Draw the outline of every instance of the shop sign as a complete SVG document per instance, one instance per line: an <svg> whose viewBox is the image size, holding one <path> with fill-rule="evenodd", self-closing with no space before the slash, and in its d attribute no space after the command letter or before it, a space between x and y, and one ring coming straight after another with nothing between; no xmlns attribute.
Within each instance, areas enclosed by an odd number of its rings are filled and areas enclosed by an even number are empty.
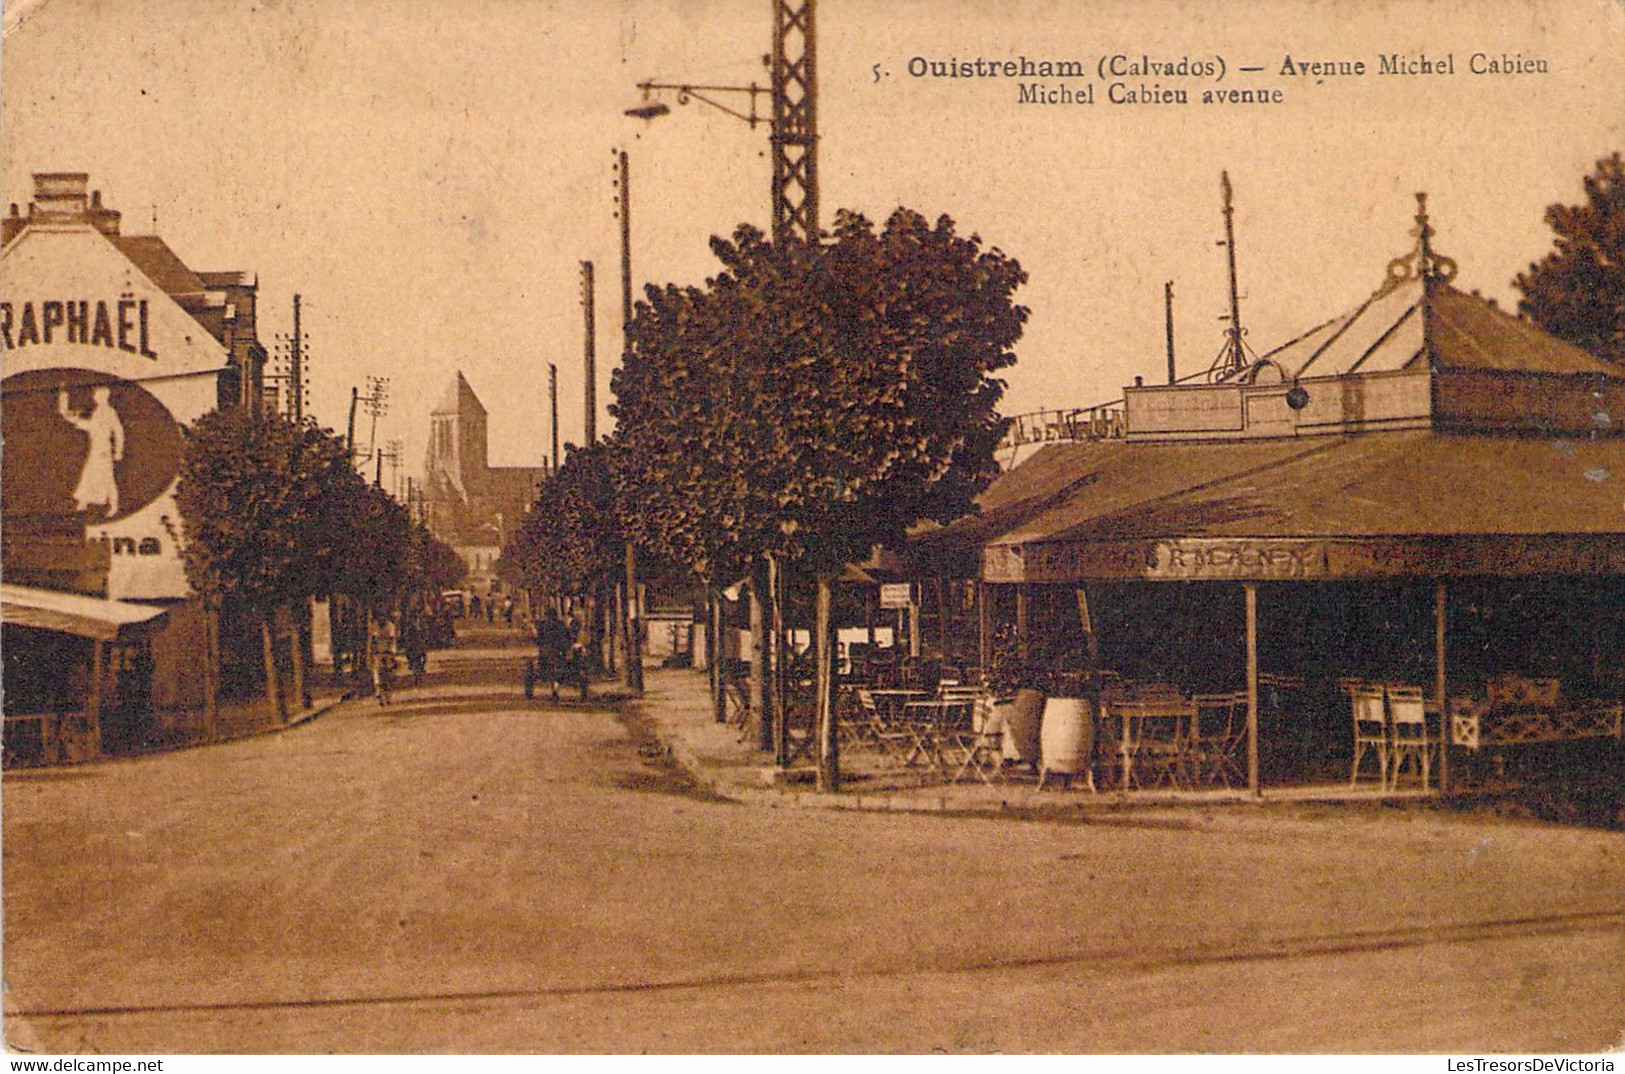
<svg viewBox="0 0 1625 1074"><path fill-rule="evenodd" d="M910 583L885 583L880 586L880 607L884 609L891 609L908 608L912 606L912 587Z"/></svg>

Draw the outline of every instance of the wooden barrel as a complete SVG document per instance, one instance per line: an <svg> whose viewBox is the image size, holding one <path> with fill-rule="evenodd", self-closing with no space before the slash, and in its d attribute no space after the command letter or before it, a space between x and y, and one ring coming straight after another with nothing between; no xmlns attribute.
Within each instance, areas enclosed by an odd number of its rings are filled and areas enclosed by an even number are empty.
<svg viewBox="0 0 1625 1074"><path fill-rule="evenodd" d="M1044 701L1043 693L1032 689L1023 689L1018 691L1013 701L1009 702L1005 713L1002 745L1004 758L1015 762L1036 765L1040 762L1040 724Z"/></svg>
<svg viewBox="0 0 1625 1074"><path fill-rule="evenodd" d="M1089 773L1094 743L1094 726L1093 715L1088 701L1080 698L1049 698L1043 709L1041 737L1042 772L1068 776Z"/></svg>

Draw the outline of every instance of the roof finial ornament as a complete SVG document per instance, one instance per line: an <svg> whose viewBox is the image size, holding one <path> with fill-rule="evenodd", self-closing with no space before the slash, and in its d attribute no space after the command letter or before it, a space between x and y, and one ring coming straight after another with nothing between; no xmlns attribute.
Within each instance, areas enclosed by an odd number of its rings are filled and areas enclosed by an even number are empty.
<svg viewBox="0 0 1625 1074"><path fill-rule="evenodd" d="M1391 260L1387 267L1386 290L1415 277L1428 282L1439 281L1447 283L1456 276L1458 267L1454 259L1437 253L1432 248L1431 240L1435 232L1431 225L1427 210L1427 194L1419 191L1415 196L1417 201L1416 227L1408 233L1417 238L1417 246L1407 255Z"/></svg>

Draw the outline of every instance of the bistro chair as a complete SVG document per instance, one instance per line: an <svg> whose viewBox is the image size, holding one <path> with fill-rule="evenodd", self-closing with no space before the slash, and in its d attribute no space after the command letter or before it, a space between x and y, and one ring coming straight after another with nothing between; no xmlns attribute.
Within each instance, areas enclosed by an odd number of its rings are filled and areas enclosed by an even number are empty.
<svg viewBox="0 0 1625 1074"><path fill-rule="evenodd" d="M1351 681L1345 686L1351 701L1354 752L1351 773L1351 787L1358 782L1362 762L1369 753L1377 759L1379 779L1383 790L1387 790L1390 739L1383 687L1362 682Z"/></svg>
<svg viewBox="0 0 1625 1074"><path fill-rule="evenodd" d="M1429 785L1429 768L1435 743L1427 727L1426 706L1422 691L1418 686L1387 686L1387 704L1390 727L1390 754L1392 769L1389 786L1397 787L1407 760L1415 759L1422 789L1426 791Z"/></svg>
<svg viewBox="0 0 1625 1074"><path fill-rule="evenodd" d="M1003 778L1003 749L1005 708L996 705L992 696L982 695L972 702L973 708L969 726L959 728L945 727L943 744L946 764L956 767L950 779L957 783L970 774L989 785Z"/></svg>
<svg viewBox="0 0 1625 1074"><path fill-rule="evenodd" d="M1190 748L1193 774L1198 782L1219 782L1227 788L1232 786L1232 780L1246 782L1240 755L1246 739L1247 693L1230 693L1192 695L1191 704L1195 711L1192 723Z"/></svg>
<svg viewBox="0 0 1625 1074"><path fill-rule="evenodd" d="M931 700L908 701L903 708L903 729L909 738L909 748L903 760L905 767L918 762L935 768L944 780L948 779L947 756L951 751L949 744L951 737L971 730L972 702L968 700Z"/></svg>

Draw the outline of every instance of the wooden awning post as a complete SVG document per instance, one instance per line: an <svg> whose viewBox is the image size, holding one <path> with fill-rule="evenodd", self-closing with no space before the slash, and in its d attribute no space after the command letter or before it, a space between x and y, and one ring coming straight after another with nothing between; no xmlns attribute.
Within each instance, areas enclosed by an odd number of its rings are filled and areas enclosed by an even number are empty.
<svg viewBox="0 0 1625 1074"><path fill-rule="evenodd" d="M1446 584L1441 581L1435 583L1434 600L1435 635L1435 698L1439 714L1438 775L1438 785L1441 796L1450 794L1450 749L1451 729L1447 703L1446 648L1446 630L1448 609Z"/></svg>
<svg viewBox="0 0 1625 1074"><path fill-rule="evenodd" d="M94 750L93 757L102 755L102 741L100 720L103 707L104 681L106 674L106 643L100 640L93 640L92 647L91 687L85 701L84 715L85 719L85 732ZM71 759L78 760L83 758L77 755Z"/></svg>
<svg viewBox="0 0 1625 1074"><path fill-rule="evenodd" d="M1244 583L1246 618L1246 666L1248 790L1254 797L1262 797L1259 775L1257 624L1257 583Z"/></svg>
<svg viewBox="0 0 1625 1074"><path fill-rule="evenodd" d="M1016 587L1016 626L1018 653L1021 660L1025 662L1027 656L1029 639L1028 608L1028 592L1026 583L1019 583Z"/></svg>
<svg viewBox="0 0 1625 1074"><path fill-rule="evenodd" d="M975 583L976 591L978 626L978 660L982 683L986 684L989 668L989 631L988 614L986 601L987 583L977 579Z"/></svg>

